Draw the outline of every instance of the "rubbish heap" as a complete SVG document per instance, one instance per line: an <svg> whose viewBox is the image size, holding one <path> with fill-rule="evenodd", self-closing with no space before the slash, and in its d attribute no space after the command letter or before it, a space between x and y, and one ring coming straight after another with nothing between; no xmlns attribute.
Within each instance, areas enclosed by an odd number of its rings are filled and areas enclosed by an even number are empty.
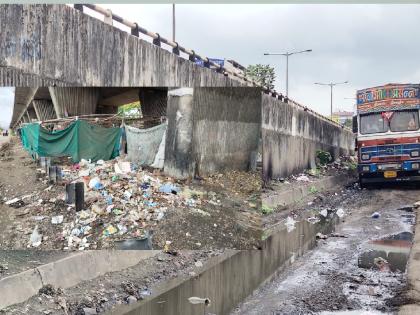
<svg viewBox="0 0 420 315"><path fill-rule="evenodd" d="M209 205L222 205L216 193L203 191L190 186L184 181L177 181L162 174L160 170L148 170L144 169L119 157L113 160L107 161L100 160L95 163L82 159L79 163L61 166L61 182L50 186L43 190L35 192L29 195L11 198L4 201L7 205L16 209L18 217L27 218L28 225L32 226L29 231L20 223L16 230L28 235L28 247L42 247L45 242L62 243L61 249L79 250L111 247L113 242L126 239L146 240L150 238L154 228L167 214L171 209L175 208L195 213L207 213L199 208ZM82 182L84 186L84 208L80 211L76 211L74 204L66 204L66 193L62 186L77 182ZM38 169L40 180L47 184L45 177L45 170Z"/></svg>

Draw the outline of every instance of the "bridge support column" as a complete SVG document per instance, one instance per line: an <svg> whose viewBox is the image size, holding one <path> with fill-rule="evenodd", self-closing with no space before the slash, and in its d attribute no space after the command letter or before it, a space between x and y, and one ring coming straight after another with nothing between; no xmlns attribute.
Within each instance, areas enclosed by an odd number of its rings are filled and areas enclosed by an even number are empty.
<svg viewBox="0 0 420 315"><path fill-rule="evenodd" d="M52 99L57 118L69 117L74 116L95 114L99 98L99 88L73 87L49 87L49 91Z"/></svg>
<svg viewBox="0 0 420 315"><path fill-rule="evenodd" d="M165 152L164 169L165 173L176 178L187 178L194 174L194 163L192 143L193 139L193 88L180 88L168 92L167 112L168 124L166 136Z"/></svg>
<svg viewBox="0 0 420 315"><path fill-rule="evenodd" d="M34 120L38 120L37 114L36 113L34 109L32 108L28 108L27 110L27 114L29 118L30 122L32 122Z"/></svg>
<svg viewBox="0 0 420 315"><path fill-rule="evenodd" d="M39 121L51 120L56 118L56 115L54 107L52 101L46 100L33 100L32 103L36 113Z"/></svg>

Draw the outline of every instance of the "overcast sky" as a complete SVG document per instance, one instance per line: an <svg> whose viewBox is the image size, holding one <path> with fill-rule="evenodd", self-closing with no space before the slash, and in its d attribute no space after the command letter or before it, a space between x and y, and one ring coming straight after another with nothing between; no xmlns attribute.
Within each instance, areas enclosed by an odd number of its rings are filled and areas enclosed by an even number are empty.
<svg viewBox="0 0 420 315"><path fill-rule="evenodd" d="M0 87L0 128L3 129L8 129L9 127L13 107L14 99L14 88L10 87Z"/></svg>
<svg viewBox="0 0 420 315"><path fill-rule="evenodd" d="M277 75L276 90L285 93L285 58L281 56L263 56L263 52L282 52L298 50L312 49L313 52L291 56L289 62L289 97L325 115L329 115L330 99L330 90L328 86L317 86L314 82L350 81L348 85L341 85L334 88L334 109L353 110L354 100L344 98L355 98L355 90L389 83L420 83L420 42L417 36L420 25L420 5L397 5L393 4L371 5L288 5L284 4L274 5L269 4L249 5L224 4L210 5L176 4L176 40L184 46L208 57L234 59L245 66L258 63L269 64L275 67ZM172 30L172 4L149 5L145 4L101 4L102 7L111 9L115 13L165 37L171 38ZM4 105L0 110L0 117L4 120L6 115Z"/></svg>

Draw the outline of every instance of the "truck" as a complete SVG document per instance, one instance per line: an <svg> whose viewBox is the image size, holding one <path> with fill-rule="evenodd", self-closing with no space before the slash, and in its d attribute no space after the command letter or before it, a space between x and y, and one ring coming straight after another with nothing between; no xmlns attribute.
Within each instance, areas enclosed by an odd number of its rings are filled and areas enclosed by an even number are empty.
<svg viewBox="0 0 420 315"><path fill-rule="evenodd" d="M390 182L420 182L420 136L419 121L420 99L420 84L395 84L391 83L382 86L378 86L357 91L356 114L353 118L353 130L356 134L356 148L358 156L358 171L360 187L365 187L369 185Z"/></svg>

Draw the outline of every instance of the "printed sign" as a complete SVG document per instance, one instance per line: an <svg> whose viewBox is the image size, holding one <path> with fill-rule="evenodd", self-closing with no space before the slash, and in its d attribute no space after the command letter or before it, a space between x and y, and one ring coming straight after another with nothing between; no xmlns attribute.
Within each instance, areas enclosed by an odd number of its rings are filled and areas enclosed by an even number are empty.
<svg viewBox="0 0 420 315"><path fill-rule="evenodd" d="M388 85L365 89L357 92L357 106L359 112L383 112L402 109L420 108L420 85L414 84L388 84Z"/></svg>

